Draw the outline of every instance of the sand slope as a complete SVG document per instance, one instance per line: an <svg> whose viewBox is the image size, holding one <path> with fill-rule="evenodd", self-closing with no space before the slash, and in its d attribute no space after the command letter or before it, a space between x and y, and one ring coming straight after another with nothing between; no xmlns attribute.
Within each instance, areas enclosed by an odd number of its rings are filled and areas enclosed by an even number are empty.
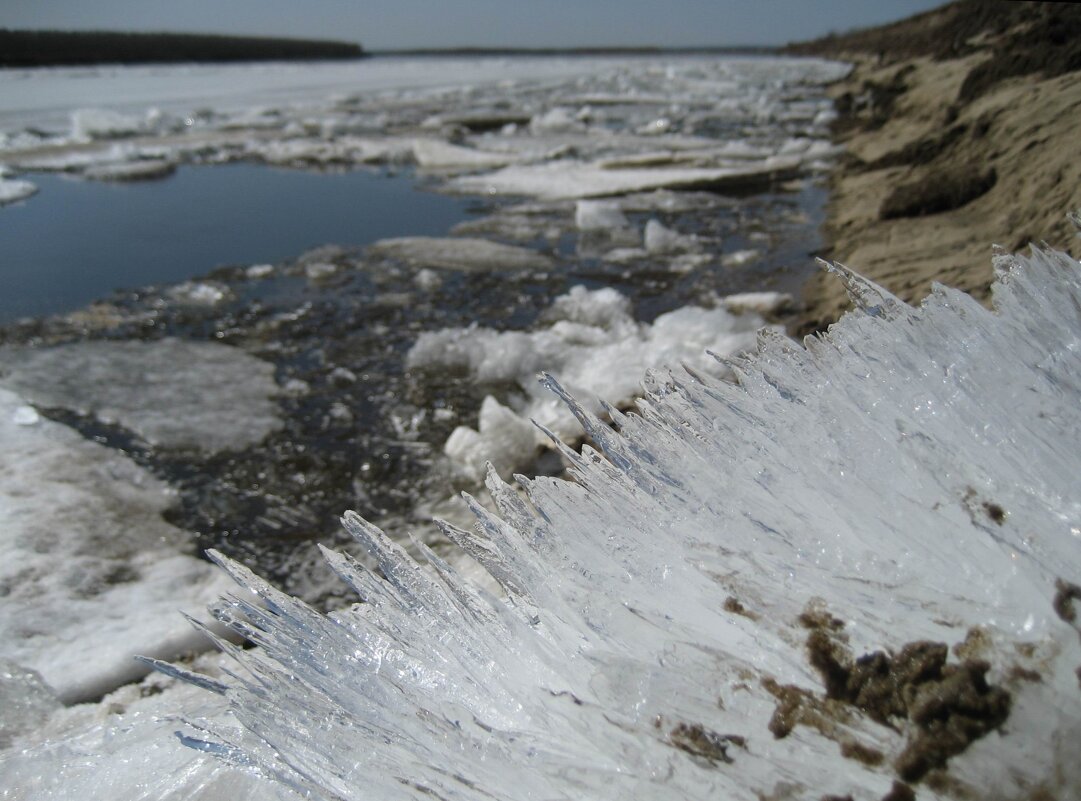
<svg viewBox="0 0 1081 801"><path fill-rule="evenodd" d="M1079 257L1081 242L1065 214L1081 207L1081 73L1074 33L1081 30L1081 8L1063 4L960 2L891 26L801 46L803 50L853 61L854 71L832 89L841 115L834 132L848 152L833 177L825 233L828 257L851 266L910 301L925 297L933 280L960 287L985 300L991 279L989 242L1014 250L1041 240ZM796 328L804 333L834 322L848 305L841 285L824 274L811 279L805 291L806 311ZM1012 13L994 16L1000 5Z"/></svg>

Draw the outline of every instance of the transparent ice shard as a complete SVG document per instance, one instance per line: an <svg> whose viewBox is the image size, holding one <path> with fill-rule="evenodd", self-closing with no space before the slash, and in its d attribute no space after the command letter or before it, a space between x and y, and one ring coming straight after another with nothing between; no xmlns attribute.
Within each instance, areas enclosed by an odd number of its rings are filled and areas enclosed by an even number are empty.
<svg viewBox="0 0 1081 801"><path fill-rule="evenodd" d="M881 798L897 780L923 781L918 796L1018 797L1039 785L1056 798L1081 788L1074 743L1081 732L1077 599L1081 597L1081 265L1062 253L1035 251L1029 257L999 257L994 311L941 286L917 309L852 273L840 270L860 309L805 347L764 331L757 354L734 362L738 384L677 370L652 373L636 414L609 411L612 426L577 404L553 377L544 381L566 401L600 450L565 451L576 481L517 478L516 487L488 474L494 514L467 497L478 519L473 531L443 529L493 575L505 593L497 598L460 577L438 556L418 545L420 561L352 512L343 523L377 562L377 573L329 551L330 564L365 602L325 617L220 556L213 557L263 605L231 597L213 610L219 620L261 647L245 650L222 644L238 665L223 691L242 730L187 732L196 747L252 766L315 798L762 798L784 790L791 798ZM943 682L931 699L914 679L904 715L847 696L836 675L858 673L850 658L880 650L879 664L899 663L922 640L950 646L948 681L972 680L973 703L997 697L999 716L960 750L912 755L935 725L951 726Z"/></svg>

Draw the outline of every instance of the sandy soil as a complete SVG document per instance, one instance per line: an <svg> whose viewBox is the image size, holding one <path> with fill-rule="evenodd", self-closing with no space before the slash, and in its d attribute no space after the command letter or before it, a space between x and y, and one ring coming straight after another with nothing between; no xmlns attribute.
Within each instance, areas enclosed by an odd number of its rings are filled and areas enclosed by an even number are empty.
<svg viewBox="0 0 1081 801"><path fill-rule="evenodd" d="M841 114L834 133L848 151L833 176L824 237L829 249L822 255L850 267L880 283L909 302L919 302L936 281L968 291L986 303L991 276L992 243L1013 251L1041 241L1081 258L1081 240L1066 214L1081 207L1081 71L1060 65L1037 64L1026 74L1019 62L1019 38L1026 36L1043 59L1055 48L1039 46L1042 35L1054 36L1062 22L1051 21L1043 34L1035 15L1020 18L1008 31L979 31L945 53L931 41L945 33L934 13L912 20L904 54L890 53L878 40L873 53L835 41L825 48L855 65L852 73L831 90ZM805 290L806 310L792 330L804 334L834 322L849 305L839 281L823 273L812 278ZM912 46L921 25L927 46ZM947 9L964 12L971 4L960 3ZM1034 11L1045 4L1016 4Z"/></svg>

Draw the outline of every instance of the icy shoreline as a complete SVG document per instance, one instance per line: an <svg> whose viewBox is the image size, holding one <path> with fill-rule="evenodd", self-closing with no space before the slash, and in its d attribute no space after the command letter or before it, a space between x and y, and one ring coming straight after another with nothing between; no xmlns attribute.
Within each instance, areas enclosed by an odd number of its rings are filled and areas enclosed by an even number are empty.
<svg viewBox="0 0 1081 801"><path fill-rule="evenodd" d="M1077 688L1081 651L1076 615L1081 559L1077 474L1081 266L1063 253L999 256L993 313L960 292L940 288L917 310L852 274L842 273L859 309L804 349L782 337L763 335L758 353L738 363L738 386L678 371L654 376L637 414L616 416L615 431L566 398L605 455L566 452L578 481L518 479L526 497L489 475L496 515L476 506L476 530L445 529L498 580L506 599L490 596L425 548L426 569L373 527L350 513L344 523L377 561L379 575L328 551L336 572L368 603L324 617L226 561L225 568L263 603L228 598L213 609L219 620L262 647L245 652L223 644L239 671L203 680L181 668L202 694L171 688L153 705L132 702L131 717L64 746L40 745L2 763L7 775L42 799L56 792L103 799L134 779L156 798L292 798L286 786L315 797L525 797L537 788L584 797L758 797L783 789L793 799L849 794L877 798L916 783L920 797L1016 797L1035 789L1065 799L1081 785L1071 747L1081 728ZM836 675L856 676L855 655L877 652L884 672L919 646L924 666L903 680L904 694L882 706L850 696ZM192 723L176 743L145 749L154 711L186 709Z"/></svg>

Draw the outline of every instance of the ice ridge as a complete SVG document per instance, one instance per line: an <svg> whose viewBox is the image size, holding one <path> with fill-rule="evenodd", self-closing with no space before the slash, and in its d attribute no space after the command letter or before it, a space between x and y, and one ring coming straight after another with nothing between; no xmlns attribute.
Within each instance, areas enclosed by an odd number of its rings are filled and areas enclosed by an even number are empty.
<svg viewBox="0 0 1081 801"><path fill-rule="evenodd" d="M212 610L217 619L259 647L247 650L219 642L238 664L227 680L203 685L226 696L240 728L200 724L182 734L186 743L320 799L735 798L882 798L901 782L920 783L919 797L1020 797L1039 790L1064 799L1081 786L1074 746L1081 731L1081 638L1074 602L1081 597L1081 266L1063 253L1033 249L1030 256L997 256L993 311L941 285L916 309L838 265L859 310L802 346L766 330L756 354L733 361L737 384L678 370L651 373L636 414L608 409L612 425L578 405L552 376L542 380L569 405L597 447L574 452L553 436L576 480L516 477L515 487L488 473L494 513L466 495L478 521L471 532L441 523L442 530L495 577L502 598L475 585L419 541L408 550L350 511L342 522L378 565L373 572L343 553L324 551L331 566L365 603L324 616L215 552L211 557L260 602L232 595ZM866 695L876 669L888 683L919 656L918 669L886 706Z"/></svg>

